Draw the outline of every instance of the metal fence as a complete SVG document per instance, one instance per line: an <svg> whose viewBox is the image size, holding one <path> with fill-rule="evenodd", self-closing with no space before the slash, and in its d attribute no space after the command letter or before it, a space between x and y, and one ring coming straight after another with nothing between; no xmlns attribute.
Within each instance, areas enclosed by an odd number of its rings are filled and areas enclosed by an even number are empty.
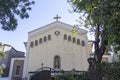
<svg viewBox="0 0 120 80"><path fill-rule="evenodd" d="M59 75L65 72L68 72L78 74L82 74L86 71L80 71L74 70L68 71L60 70L56 70L49 67L44 67L42 68L41 68L37 70L34 72L29 72L30 76L30 80L51 80L51 78L56 77L54 76Z"/></svg>

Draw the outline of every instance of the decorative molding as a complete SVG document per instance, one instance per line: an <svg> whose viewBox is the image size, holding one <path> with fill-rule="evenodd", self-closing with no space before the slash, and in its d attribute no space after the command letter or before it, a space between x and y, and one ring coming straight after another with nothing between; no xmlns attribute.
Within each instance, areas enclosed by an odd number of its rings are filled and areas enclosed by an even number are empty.
<svg viewBox="0 0 120 80"><path fill-rule="evenodd" d="M39 28L32 31L28 32L28 36L31 37L33 37L48 31L53 29L56 28L60 28L65 30L70 31L73 29L73 26L59 21L55 21L55 22L49 24ZM79 30L78 30L80 34L88 33L86 32L88 31L80 28L79 28Z"/></svg>

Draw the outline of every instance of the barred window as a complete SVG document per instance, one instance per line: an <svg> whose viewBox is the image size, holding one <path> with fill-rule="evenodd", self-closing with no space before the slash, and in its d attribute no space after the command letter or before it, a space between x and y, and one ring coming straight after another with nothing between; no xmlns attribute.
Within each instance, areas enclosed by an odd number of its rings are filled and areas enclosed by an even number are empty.
<svg viewBox="0 0 120 80"><path fill-rule="evenodd" d="M77 44L80 45L80 39L77 39Z"/></svg>
<svg viewBox="0 0 120 80"><path fill-rule="evenodd" d="M38 43L38 40L35 40L35 44L37 47Z"/></svg>
<svg viewBox="0 0 120 80"><path fill-rule="evenodd" d="M68 36L68 41L71 41L71 36Z"/></svg>
<svg viewBox="0 0 120 80"><path fill-rule="evenodd" d="M76 41L75 37L73 37L73 43L77 42Z"/></svg>
<svg viewBox="0 0 120 80"><path fill-rule="evenodd" d="M48 40L51 40L51 35L48 35Z"/></svg>
<svg viewBox="0 0 120 80"><path fill-rule="evenodd" d="M40 45L42 42L42 38L40 38L39 41Z"/></svg>
<svg viewBox="0 0 120 80"><path fill-rule="evenodd" d="M64 40L67 40L67 36L68 35L64 34Z"/></svg>
<svg viewBox="0 0 120 80"><path fill-rule="evenodd" d="M85 46L85 43L82 39L82 46Z"/></svg>
<svg viewBox="0 0 120 80"><path fill-rule="evenodd" d="M44 42L48 41L47 40L46 36L44 36Z"/></svg>
<svg viewBox="0 0 120 80"><path fill-rule="evenodd" d="M30 45L30 47L33 47L33 42L31 42Z"/></svg>

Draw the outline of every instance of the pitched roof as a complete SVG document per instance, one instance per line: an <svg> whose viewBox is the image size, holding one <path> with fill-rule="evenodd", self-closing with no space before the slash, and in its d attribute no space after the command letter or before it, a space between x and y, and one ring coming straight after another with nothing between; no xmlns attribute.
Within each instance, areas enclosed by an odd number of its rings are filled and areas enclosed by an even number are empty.
<svg viewBox="0 0 120 80"><path fill-rule="evenodd" d="M29 32L27 33L31 36L32 34L33 36L47 31L55 28L60 28L70 31L73 29L73 26L59 21L56 21L51 23L36 29ZM86 33L87 31L83 29L79 28L79 30L77 30L81 33Z"/></svg>

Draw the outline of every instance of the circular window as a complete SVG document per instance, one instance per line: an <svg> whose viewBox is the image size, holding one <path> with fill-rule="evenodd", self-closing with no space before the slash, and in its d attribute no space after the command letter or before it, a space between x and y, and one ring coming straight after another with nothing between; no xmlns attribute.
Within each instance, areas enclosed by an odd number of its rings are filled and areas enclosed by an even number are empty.
<svg viewBox="0 0 120 80"><path fill-rule="evenodd" d="M57 36L61 33L59 31L55 31L55 35Z"/></svg>

